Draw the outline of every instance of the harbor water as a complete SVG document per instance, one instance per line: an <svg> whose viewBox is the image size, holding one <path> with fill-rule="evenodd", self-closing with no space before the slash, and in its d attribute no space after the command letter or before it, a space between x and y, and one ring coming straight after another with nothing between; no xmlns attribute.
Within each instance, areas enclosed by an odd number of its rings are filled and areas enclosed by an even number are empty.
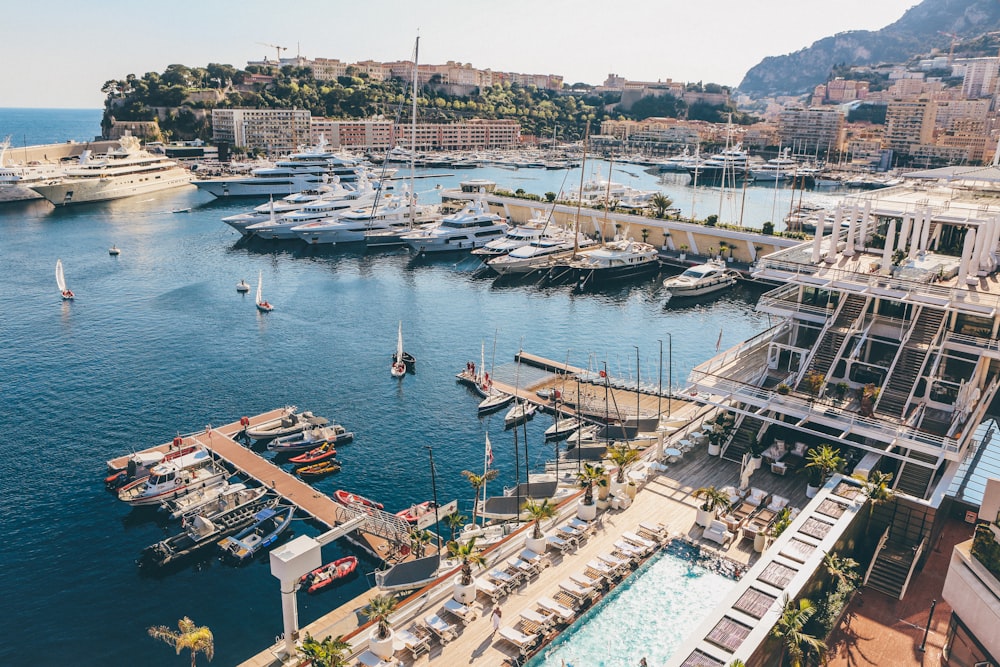
<svg viewBox="0 0 1000 667"><path fill-rule="evenodd" d="M282 629L278 583L270 574L266 556L238 569L210 557L168 573L150 573L135 566L141 548L180 530L151 512L131 511L103 489L106 460L206 427L292 403L343 424L357 436L338 451L344 470L314 485L323 494L342 487L379 500L393 512L432 496L428 448L433 448L439 501L459 499L463 513L470 514L472 491L460 471L482 469L484 437L489 432L500 477L494 490L514 484L514 440L499 416L477 419L475 398L453 376L485 348L486 363L513 380L517 349L628 377L646 381L681 384L693 365L768 326L767 318L752 311L760 291L742 285L719 298L664 308L661 284L655 278L601 292L575 293L568 287L502 286L473 275L477 263L462 255L422 261L401 250L382 253L247 242L219 220L256 202L216 199L192 187L107 203L55 209L45 201L0 207L0 287L7 296L0 326L3 409L0 422L7 437L0 463L0 489L5 500L0 529L6 537L0 577L14 631L0 645L0 664L177 665L173 649L147 636L149 625L172 626L184 616L213 629L217 664L234 665L269 646ZM300 622L308 623L369 587L378 561L342 541L323 548L324 562L351 553L361 558L356 577L316 596L299 595ZM561 172L479 169L421 182L418 191L477 177L541 193L559 186ZM551 417L540 416L528 424L528 464L536 471L556 452L541 436ZM400 320L406 349L417 358L417 372L398 380L388 374ZM259 271L274 312L259 315L250 296L236 293L239 279L253 283ZM75 302L61 302L53 277L56 260L61 259ZM49 133L57 122L38 110L29 116ZM294 534L318 534L318 527L296 520ZM0 135L11 112L0 109ZM25 132L29 144L50 140ZM95 135L101 112L91 112Z"/></svg>

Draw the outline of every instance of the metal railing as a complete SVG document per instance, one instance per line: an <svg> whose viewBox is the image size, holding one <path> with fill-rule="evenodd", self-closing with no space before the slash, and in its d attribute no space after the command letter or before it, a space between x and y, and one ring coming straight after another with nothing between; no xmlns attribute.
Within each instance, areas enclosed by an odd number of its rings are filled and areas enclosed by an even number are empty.
<svg viewBox="0 0 1000 667"><path fill-rule="evenodd" d="M900 592L898 599L902 600L905 595L907 589L917 565L928 542L928 538L925 536L915 551L906 578Z"/></svg>
<svg viewBox="0 0 1000 667"><path fill-rule="evenodd" d="M710 374L736 360L747 355L749 352L756 351L768 344L780 335L789 331L791 326L790 321L784 321L758 334L738 345L714 356L696 367L695 371Z"/></svg>
<svg viewBox="0 0 1000 667"><path fill-rule="evenodd" d="M882 535L876 548L862 582L862 585L867 585L870 576L877 562L879 554L884 547L888 540L891 528L887 527Z"/></svg>

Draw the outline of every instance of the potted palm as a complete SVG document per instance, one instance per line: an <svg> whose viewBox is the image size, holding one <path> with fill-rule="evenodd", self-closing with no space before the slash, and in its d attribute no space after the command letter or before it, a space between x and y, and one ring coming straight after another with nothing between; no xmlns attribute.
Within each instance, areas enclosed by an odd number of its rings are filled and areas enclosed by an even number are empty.
<svg viewBox="0 0 1000 667"><path fill-rule="evenodd" d="M640 451L631 447L626 443L609 446L605 457L617 466L617 471L611 483L610 492L615 495L620 495L619 492L627 485L627 480L626 476L629 466L640 458Z"/></svg>
<svg viewBox="0 0 1000 667"><path fill-rule="evenodd" d="M533 522L533 527L531 535L527 538L525 544L526 548L538 554L543 554L546 549L547 540L541 528L541 521L553 518L556 514L556 506L551 504L548 499L544 499L541 503L534 500L528 500L522 508L528 515Z"/></svg>
<svg viewBox="0 0 1000 667"><path fill-rule="evenodd" d="M461 563L461 574L455 584L453 596L455 600L463 604L469 604L475 600L477 592L472 576L472 566L476 565L480 567L485 567L485 559L476 546L476 538L474 537L465 542L449 541L447 547L450 557L458 559Z"/></svg>
<svg viewBox="0 0 1000 667"><path fill-rule="evenodd" d="M719 509L728 510L730 506L729 496L714 486L709 486L700 488L693 492L692 496L702 500L702 502L698 509L696 520L697 525L707 528L716 517Z"/></svg>
<svg viewBox="0 0 1000 667"><path fill-rule="evenodd" d="M581 471L577 474L578 484L585 492L583 497L579 502L577 510L579 518L586 521L590 521L596 519L597 507L595 503L593 489L596 484L599 487L608 485L603 468L589 463L584 463Z"/></svg>
<svg viewBox="0 0 1000 667"><path fill-rule="evenodd" d="M828 444L824 444L817 448L810 448L806 453L806 463L804 468L809 478L807 489L807 497L813 498L818 491L834 473L842 470L846 461L840 456L840 450L832 447Z"/></svg>
<svg viewBox="0 0 1000 667"><path fill-rule="evenodd" d="M751 463L756 471L761 468L762 462L762 454L767 448L764 442L754 436L752 436L749 443L749 449L751 456Z"/></svg>
<svg viewBox="0 0 1000 667"><path fill-rule="evenodd" d="M350 643L343 640L343 634L335 638L328 636L321 641L317 640L308 633L298 649L299 656L308 660L315 667L346 667L350 664L345 654L351 647Z"/></svg>
<svg viewBox="0 0 1000 667"><path fill-rule="evenodd" d="M682 261L686 260L686 254L689 247L687 244L681 244L679 247L679 251L678 259Z"/></svg>
<svg viewBox="0 0 1000 667"><path fill-rule="evenodd" d="M363 612L369 620L374 621L376 625L369 638L369 650L383 660L390 660L395 652L394 645L394 635L389 620L398 603L394 597L387 595L377 595L369 600L368 606Z"/></svg>

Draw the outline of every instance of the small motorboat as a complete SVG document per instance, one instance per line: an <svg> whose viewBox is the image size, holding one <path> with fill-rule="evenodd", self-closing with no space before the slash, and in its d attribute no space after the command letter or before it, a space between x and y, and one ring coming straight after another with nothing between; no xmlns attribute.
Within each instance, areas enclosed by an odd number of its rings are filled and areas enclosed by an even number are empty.
<svg viewBox="0 0 1000 667"><path fill-rule="evenodd" d="M378 509L383 509L383 504L377 502L362 496L339 489L334 492L334 499L344 505L351 506L360 506Z"/></svg>
<svg viewBox="0 0 1000 667"><path fill-rule="evenodd" d="M340 463L334 460L326 460L318 463L302 466L295 469L295 473L302 477L319 478L340 471L341 467Z"/></svg>
<svg viewBox="0 0 1000 667"><path fill-rule="evenodd" d="M411 524L415 524L424 515L435 510L436 504L432 501L425 501L395 513L397 516Z"/></svg>
<svg viewBox="0 0 1000 667"><path fill-rule="evenodd" d="M565 417L558 420L544 431L544 436L546 440L556 440L566 438L575 430L580 427L581 423L579 419L575 417Z"/></svg>
<svg viewBox="0 0 1000 667"><path fill-rule="evenodd" d="M195 445L184 447L175 444L176 448L166 452L156 451L138 452L131 455L128 459L125 467L111 472L104 480L107 490L115 491L131 483L148 477L152 468L159 463L191 454L199 447Z"/></svg>
<svg viewBox="0 0 1000 667"><path fill-rule="evenodd" d="M109 249L109 255L113 256L117 256L120 255L121 251L113 244Z"/></svg>
<svg viewBox="0 0 1000 667"><path fill-rule="evenodd" d="M245 562L251 559L267 547L275 543L284 531L290 526L295 510L294 506L280 506L263 509L254 516L254 523L230 537L226 537L218 542L223 558L239 562Z"/></svg>
<svg viewBox="0 0 1000 667"><path fill-rule="evenodd" d="M536 395L540 398L547 400L557 400L561 398L561 394L560 391L552 387L547 387L536 391Z"/></svg>
<svg viewBox="0 0 1000 667"><path fill-rule="evenodd" d="M737 271L728 268L722 262L710 261L710 262L690 267L679 275L668 278L663 281L663 285L669 292L671 298L697 296L708 294L727 288L735 284L740 275Z"/></svg>
<svg viewBox="0 0 1000 667"><path fill-rule="evenodd" d="M226 470L216 463L208 451L200 447L191 453L158 463L151 468L149 476L132 482L118 489L118 499L133 506L158 505L165 501L179 497L191 491L216 484L230 475Z"/></svg>
<svg viewBox="0 0 1000 667"><path fill-rule="evenodd" d="M246 436L258 440L267 440L292 435L316 426L324 426L329 422L324 418L315 416L309 410L301 413L295 413L296 408L292 405L285 409L285 414L280 417L266 421L246 429Z"/></svg>
<svg viewBox="0 0 1000 667"><path fill-rule="evenodd" d="M331 584L352 574L356 569L358 561L355 556L347 556L324 565L302 576L299 585L308 586L307 593L315 593Z"/></svg>
<svg viewBox="0 0 1000 667"><path fill-rule="evenodd" d="M485 415L496 411L508 405L514 398L513 394L508 394L495 389L491 389L491 393L479 404L478 409L479 415Z"/></svg>
<svg viewBox="0 0 1000 667"><path fill-rule="evenodd" d="M180 497L163 502L160 506L160 511L168 513L171 519L178 519L186 514L193 513L202 508L207 506L226 492L233 492L247 488L245 484L239 483L231 484L225 480L220 480L218 483L199 489Z"/></svg>
<svg viewBox="0 0 1000 667"><path fill-rule="evenodd" d="M293 457L289 458L290 462L303 465L317 463L336 456L336 449L334 443L328 441L313 449Z"/></svg>
<svg viewBox="0 0 1000 667"><path fill-rule="evenodd" d="M239 283L237 283L236 287L236 291L240 293L248 293L251 287L242 278Z"/></svg>
<svg viewBox="0 0 1000 667"><path fill-rule="evenodd" d="M354 438L353 432L348 432L342 425L334 424L327 427L319 427L303 431L295 434L274 439L269 442L267 446L268 450L280 453L297 453L306 452L326 443L339 444L345 444Z"/></svg>
<svg viewBox="0 0 1000 667"><path fill-rule="evenodd" d="M537 408L535 404L524 401L517 401L505 415L504 420L505 428L511 428L527 421L532 418Z"/></svg>
<svg viewBox="0 0 1000 667"><path fill-rule="evenodd" d="M187 213L191 211L191 210L190 206L186 208L180 208L174 209L173 208L172 213L176 214L183 213Z"/></svg>

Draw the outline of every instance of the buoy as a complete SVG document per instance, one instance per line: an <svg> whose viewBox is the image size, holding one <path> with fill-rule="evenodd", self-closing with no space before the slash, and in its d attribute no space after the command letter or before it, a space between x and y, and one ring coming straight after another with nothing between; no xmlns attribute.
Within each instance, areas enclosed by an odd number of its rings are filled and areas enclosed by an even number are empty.
<svg viewBox="0 0 1000 667"><path fill-rule="evenodd" d="M177 447L180 447L183 443L183 438L179 436L178 436L173 439L173 445Z"/></svg>
<svg viewBox="0 0 1000 667"><path fill-rule="evenodd" d="M245 416L242 416L240 420L240 425L244 427L246 427L250 425L250 421L249 417Z"/></svg>

